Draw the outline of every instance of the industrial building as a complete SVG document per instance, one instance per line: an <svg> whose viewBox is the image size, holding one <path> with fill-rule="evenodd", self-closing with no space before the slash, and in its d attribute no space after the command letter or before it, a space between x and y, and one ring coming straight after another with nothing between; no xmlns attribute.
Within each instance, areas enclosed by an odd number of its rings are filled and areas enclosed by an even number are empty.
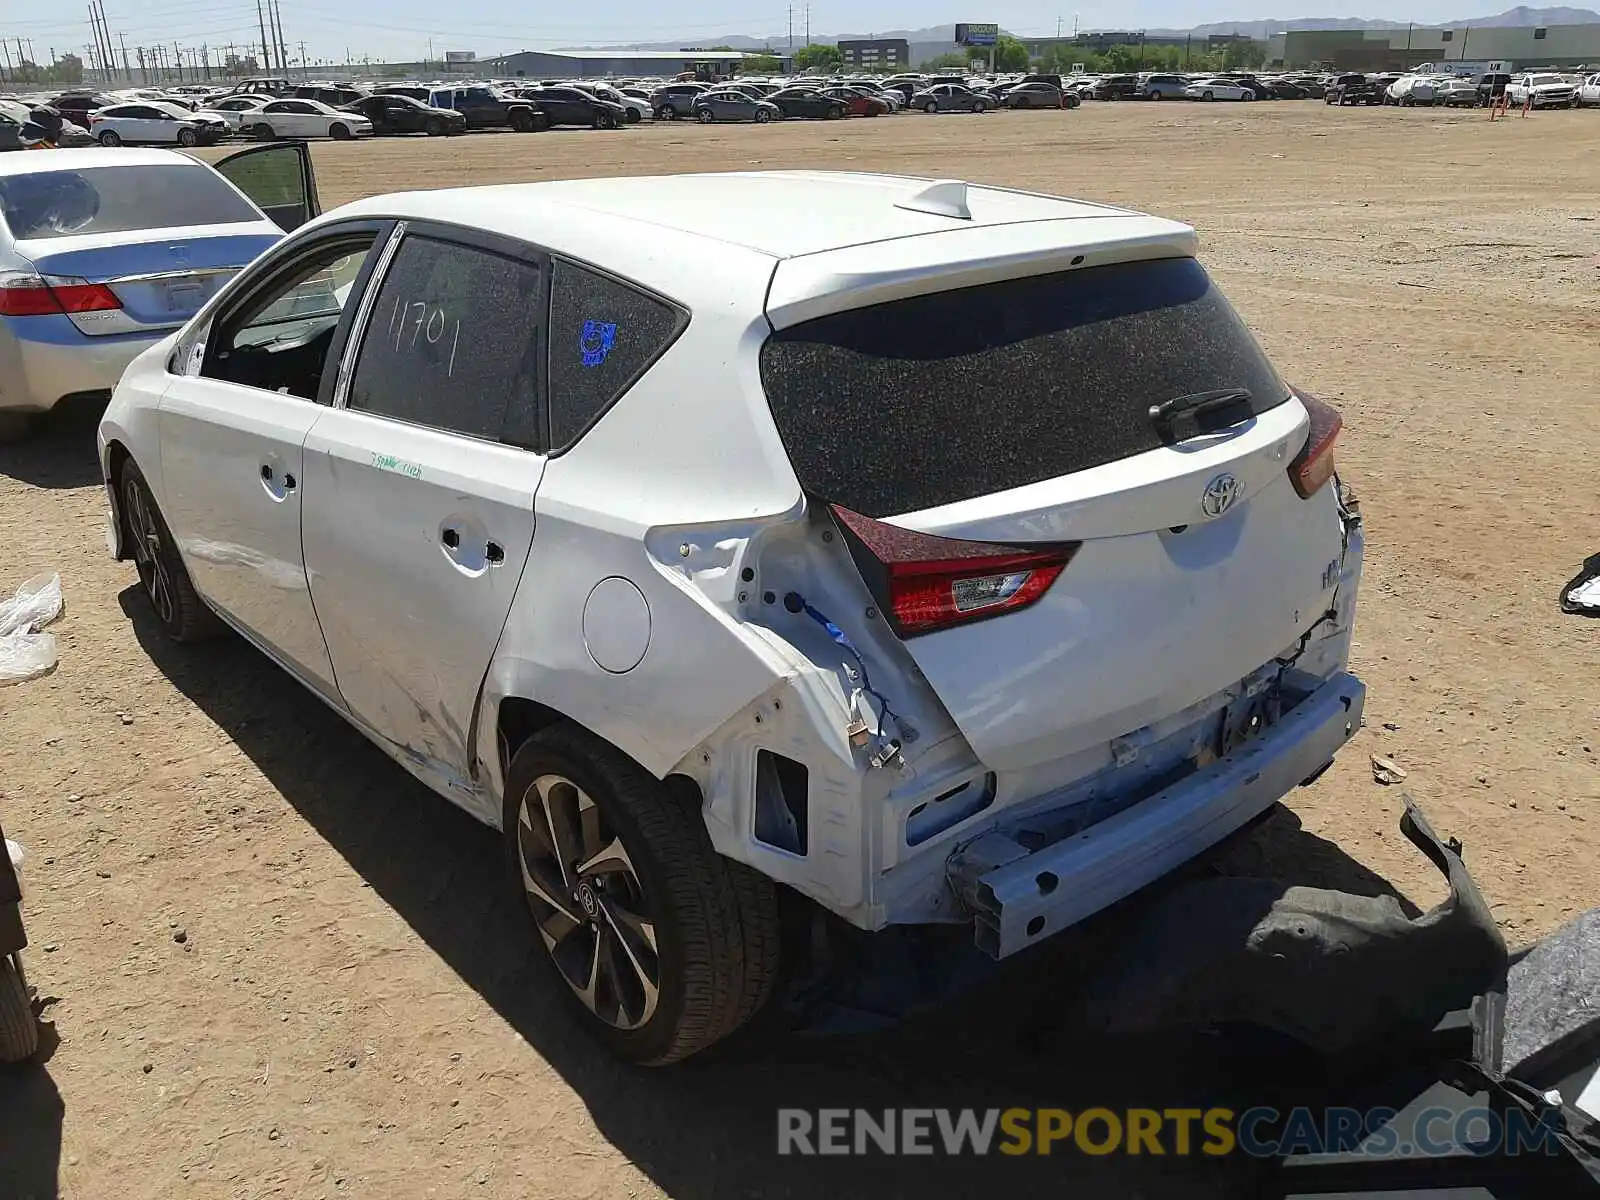
<svg viewBox="0 0 1600 1200"><path fill-rule="evenodd" d="M844 67L855 70L880 71L891 71L904 70L910 66L910 43L905 39L844 39L837 43Z"/></svg>
<svg viewBox="0 0 1600 1200"><path fill-rule="evenodd" d="M1268 38L1268 60L1289 69L1319 66L1352 71L1406 70L1424 63L1462 63L1470 65L1499 60L1512 63L1514 68L1544 66L1563 68L1600 65L1600 23L1541 27L1407 27L1359 30L1294 30Z"/></svg>
<svg viewBox="0 0 1600 1200"><path fill-rule="evenodd" d="M710 51L689 49L678 51L568 49L524 51L478 62L478 66L494 77L539 79L669 77L688 72L709 80L728 78L736 74L746 53L737 51Z"/></svg>

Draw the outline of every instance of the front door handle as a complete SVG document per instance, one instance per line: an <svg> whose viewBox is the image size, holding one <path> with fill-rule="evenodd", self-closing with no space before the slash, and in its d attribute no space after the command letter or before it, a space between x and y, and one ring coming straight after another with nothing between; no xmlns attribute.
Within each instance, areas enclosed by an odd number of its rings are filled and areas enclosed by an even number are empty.
<svg viewBox="0 0 1600 1200"><path fill-rule="evenodd" d="M503 563L505 556L503 546L491 540L486 543L485 556L488 563L492 565Z"/></svg>
<svg viewBox="0 0 1600 1200"><path fill-rule="evenodd" d="M447 549L454 550L458 548L460 544L460 536L458 530L448 527L441 532L441 542Z"/></svg>

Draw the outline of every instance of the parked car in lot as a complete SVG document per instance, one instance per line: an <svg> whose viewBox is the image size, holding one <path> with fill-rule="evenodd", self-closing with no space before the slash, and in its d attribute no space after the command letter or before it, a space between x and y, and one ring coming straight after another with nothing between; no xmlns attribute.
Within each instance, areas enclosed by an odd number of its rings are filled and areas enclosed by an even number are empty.
<svg viewBox="0 0 1600 1200"><path fill-rule="evenodd" d="M131 561L158 623L182 641L231 625L430 789L504 832L509 872L559 988L616 1054L645 1064L677 1061L727 1036L773 997L784 955L848 932L964 922L980 952L1002 959L1043 941L1181 866L1319 774L1361 724L1364 690L1347 666L1364 535L1333 474L1338 412L1284 382L1197 261L1191 228L1150 216L1006 189L819 172L583 180L372 197L327 214L276 246L123 376L98 432L112 553ZM779 921L784 906L833 914L827 922Z"/></svg>
<svg viewBox="0 0 1600 1200"><path fill-rule="evenodd" d="M999 107L1018 109L1034 108L1049 109L1059 109L1065 106L1062 92L1051 85L1043 83L1020 83L1008 90L999 100ZM1079 103L1074 95L1069 103L1074 107Z"/></svg>
<svg viewBox="0 0 1600 1200"><path fill-rule="evenodd" d="M1387 81L1380 87L1375 79L1359 73L1349 73L1338 76L1327 89L1324 98L1326 104L1342 106L1366 104L1373 107L1382 103Z"/></svg>
<svg viewBox="0 0 1600 1200"><path fill-rule="evenodd" d="M1418 105L1431 106L1435 101L1440 80L1435 76L1413 75L1404 75L1390 83L1384 91L1383 100L1384 104L1408 107Z"/></svg>
<svg viewBox="0 0 1600 1200"><path fill-rule="evenodd" d="M654 113L647 94L641 97L632 95L603 83L591 81L575 82L571 85L594 96L601 101L615 105L623 110L623 119L625 123L634 124L646 119L653 119Z"/></svg>
<svg viewBox="0 0 1600 1200"><path fill-rule="evenodd" d="M1475 82L1480 105L1486 107L1498 103L1504 95L1506 89L1513 77L1509 73L1499 72L1497 73L1486 73L1478 75Z"/></svg>
<svg viewBox="0 0 1600 1200"><path fill-rule="evenodd" d="M1099 79L1094 84L1094 99L1103 101L1116 100L1137 99L1143 96L1138 75L1124 74L1106 76Z"/></svg>
<svg viewBox="0 0 1600 1200"><path fill-rule="evenodd" d="M754 99L746 93L729 88L716 88L701 94L694 99L691 110L692 116L701 123L751 121L764 124L782 115L781 107L769 101Z"/></svg>
<svg viewBox="0 0 1600 1200"><path fill-rule="evenodd" d="M371 121L358 113L335 109L318 101L292 98L270 101L252 113L241 131L259 138L327 138L343 140L372 136L374 129Z"/></svg>
<svg viewBox="0 0 1600 1200"><path fill-rule="evenodd" d="M110 105L89 113L90 133L100 145L112 147L124 144L173 145L188 147L213 145L228 135L231 129L223 118L190 112L173 105L155 101Z"/></svg>
<svg viewBox="0 0 1600 1200"><path fill-rule="evenodd" d="M208 166L184 154L154 149L48 151L0 156L0 437L20 437L32 416L75 394L107 394L132 358L192 316L227 278L268 248L316 207L315 189L304 145L253 147Z"/></svg>
<svg viewBox="0 0 1600 1200"><path fill-rule="evenodd" d="M249 123L250 115L265 105L272 98L255 94L225 98L208 102L204 111L224 121L232 132L239 132Z"/></svg>
<svg viewBox="0 0 1600 1200"><path fill-rule="evenodd" d="M1600 106L1600 72L1586 77L1584 81L1579 87L1577 93L1577 101L1580 106Z"/></svg>
<svg viewBox="0 0 1600 1200"><path fill-rule="evenodd" d="M912 97L911 106L927 113L944 112L960 112L983 113L991 107L991 101L983 95L961 85L941 84L916 93Z"/></svg>
<svg viewBox="0 0 1600 1200"><path fill-rule="evenodd" d="M784 117L799 118L837 119L845 116L847 112L846 104L843 100L827 97L816 89L801 87L788 87L773 93L768 97L768 102L778 107Z"/></svg>
<svg viewBox="0 0 1600 1200"><path fill-rule="evenodd" d="M1479 94L1477 86L1472 80L1464 78L1449 78L1438 81L1434 91L1434 104L1446 107L1477 107L1479 103Z"/></svg>
<svg viewBox="0 0 1600 1200"><path fill-rule="evenodd" d="M518 97L533 104L546 115L551 126L578 126L599 129L617 129L628 123L626 109L621 105L609 102L576 87L568 86L523 88L518 91Z"/></svg>
<svg viewBox="0 0 1600 1200"><path fill-rule="evenodd" d="M657 119L670 120L690 117L694 99L709 89L709 85L693 82L677 82L659 87L652 93L651 102Z"/></svg>
<svg viewBox="0 0 1600 1200"><path fill-rule="evenodd" d="M1254 101L1257 95L1252 88L1242 83L1222 78L1211 78L1194 81L1185 88L1184 94L1187 99L1205 101L1223 100L1242 101Z"/></svg>
<svg viewBox="0 0 1600 1200"><path fill-rule="evenodd" d="M821 89L821 95L825 98L844 104L847 115L856 116L875 117L888 114L890 110L887 101L850 88L834 86Z"/></svg>
<svg viewBox="0 0 1600 1200"><path fill-rule="evenodd" d="M540 131L549 127L550 119L533 102L508 96L486 86L471 86L459 88L435 89L429 93L429 106L449 109L460 113L465 117L469 130L505 128L520 132Z"/></svg>
<svg viewBox="0 0 1600 1200"><path fill-rule="evenodd" d="M48 102L49 106L68 120L82 128L89 129L89 114L109 105L114 105L122 102L118 97L103 93L93 92L68 92L60 95Z"/></svg>
<svg viewBox="0 0 1600 1200"><path fill-rule="evenodd" d="M1182 99L1189 81L1186 77L1173 74L1151 74L1142 80L1141 88L1143 97L1148 100Z"/></svg>
<svg viewBox="0 0 1600 1200"><path fill-rule="evenodd" d="M1528 73L1514 78L1505 88L1509 104L1516 107L1528 106L1534 109L1560 107L1573 108L1577 102L1577 88L1565 76L1554 73Z"/></svg>
<svg viewBox="0 0 1600 1200"><path fill-rule="evenodd" d="M467 132L467 118L454 110L432 107L405 95L368 95L345 106L346 110L357 114L371 121L375 136L394 136L419 133L434 136L458 135Z"/></svg>

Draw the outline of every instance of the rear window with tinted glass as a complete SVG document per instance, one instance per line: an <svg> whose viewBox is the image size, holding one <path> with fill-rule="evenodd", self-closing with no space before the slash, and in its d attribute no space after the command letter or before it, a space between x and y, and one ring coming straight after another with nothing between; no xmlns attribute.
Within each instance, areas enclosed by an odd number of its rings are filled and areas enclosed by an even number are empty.
<svg viewBox="0 0 1600 1200"><path fill-rule="evenodd" d="M872 517L908 513L1061 476L1151 450L1164 443L1148 411L1168 399L1221 389L1246 388L1257 414L1285 401L1289 392L1237 315L1194 259L1180 258L1097 267L925 295L817 318L773 334L761 351L761 376L774 420L802 486L810 493Z"/></svg>
<svg viewBox="0 0 1600 1200"><path fill-rule="evenodd" d="M113 166L75 170L56 170L0 177L0 214L15 239L41 239L84 234L111 233L192 225L261 221L263 216L209 168L176 164Z"/></svg>

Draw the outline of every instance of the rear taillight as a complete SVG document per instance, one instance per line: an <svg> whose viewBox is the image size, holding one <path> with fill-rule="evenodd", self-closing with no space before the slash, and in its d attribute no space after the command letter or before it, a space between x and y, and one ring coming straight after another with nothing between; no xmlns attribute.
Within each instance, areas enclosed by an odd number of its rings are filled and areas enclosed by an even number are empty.
<svg viewBox="0 0 1600 1200"><path fill-rule="evenodd" d="M841 528L858 568L897 634L911 636L1017 611L1040 599L1070 562L1080 543L1053 543L1046 546L1024 547L964 541L915 532L874 520L834 504L831 509Z"/></svg>
<svg viewBox="0 0 1600 1200"><path fill-rule="evenodd" d="M1326 484L1335 472L1334 447L1342 427L1342 418L1334 407L1308 393L1296 391L1296 395L1304 406L1310 419L1310 428L1305 445L1288 467L1288 475L1297 493L1304 498L1310 498Z"/></svg>
<svg viewBox="0 0 1600 1200"><path fill-rule="evenodd" d="M104 285L73 278L55 277L44 278L34 274L16 272L0 274L0 316L8 317L50 315L121 309L121 304L114 292Z"/></svg>

